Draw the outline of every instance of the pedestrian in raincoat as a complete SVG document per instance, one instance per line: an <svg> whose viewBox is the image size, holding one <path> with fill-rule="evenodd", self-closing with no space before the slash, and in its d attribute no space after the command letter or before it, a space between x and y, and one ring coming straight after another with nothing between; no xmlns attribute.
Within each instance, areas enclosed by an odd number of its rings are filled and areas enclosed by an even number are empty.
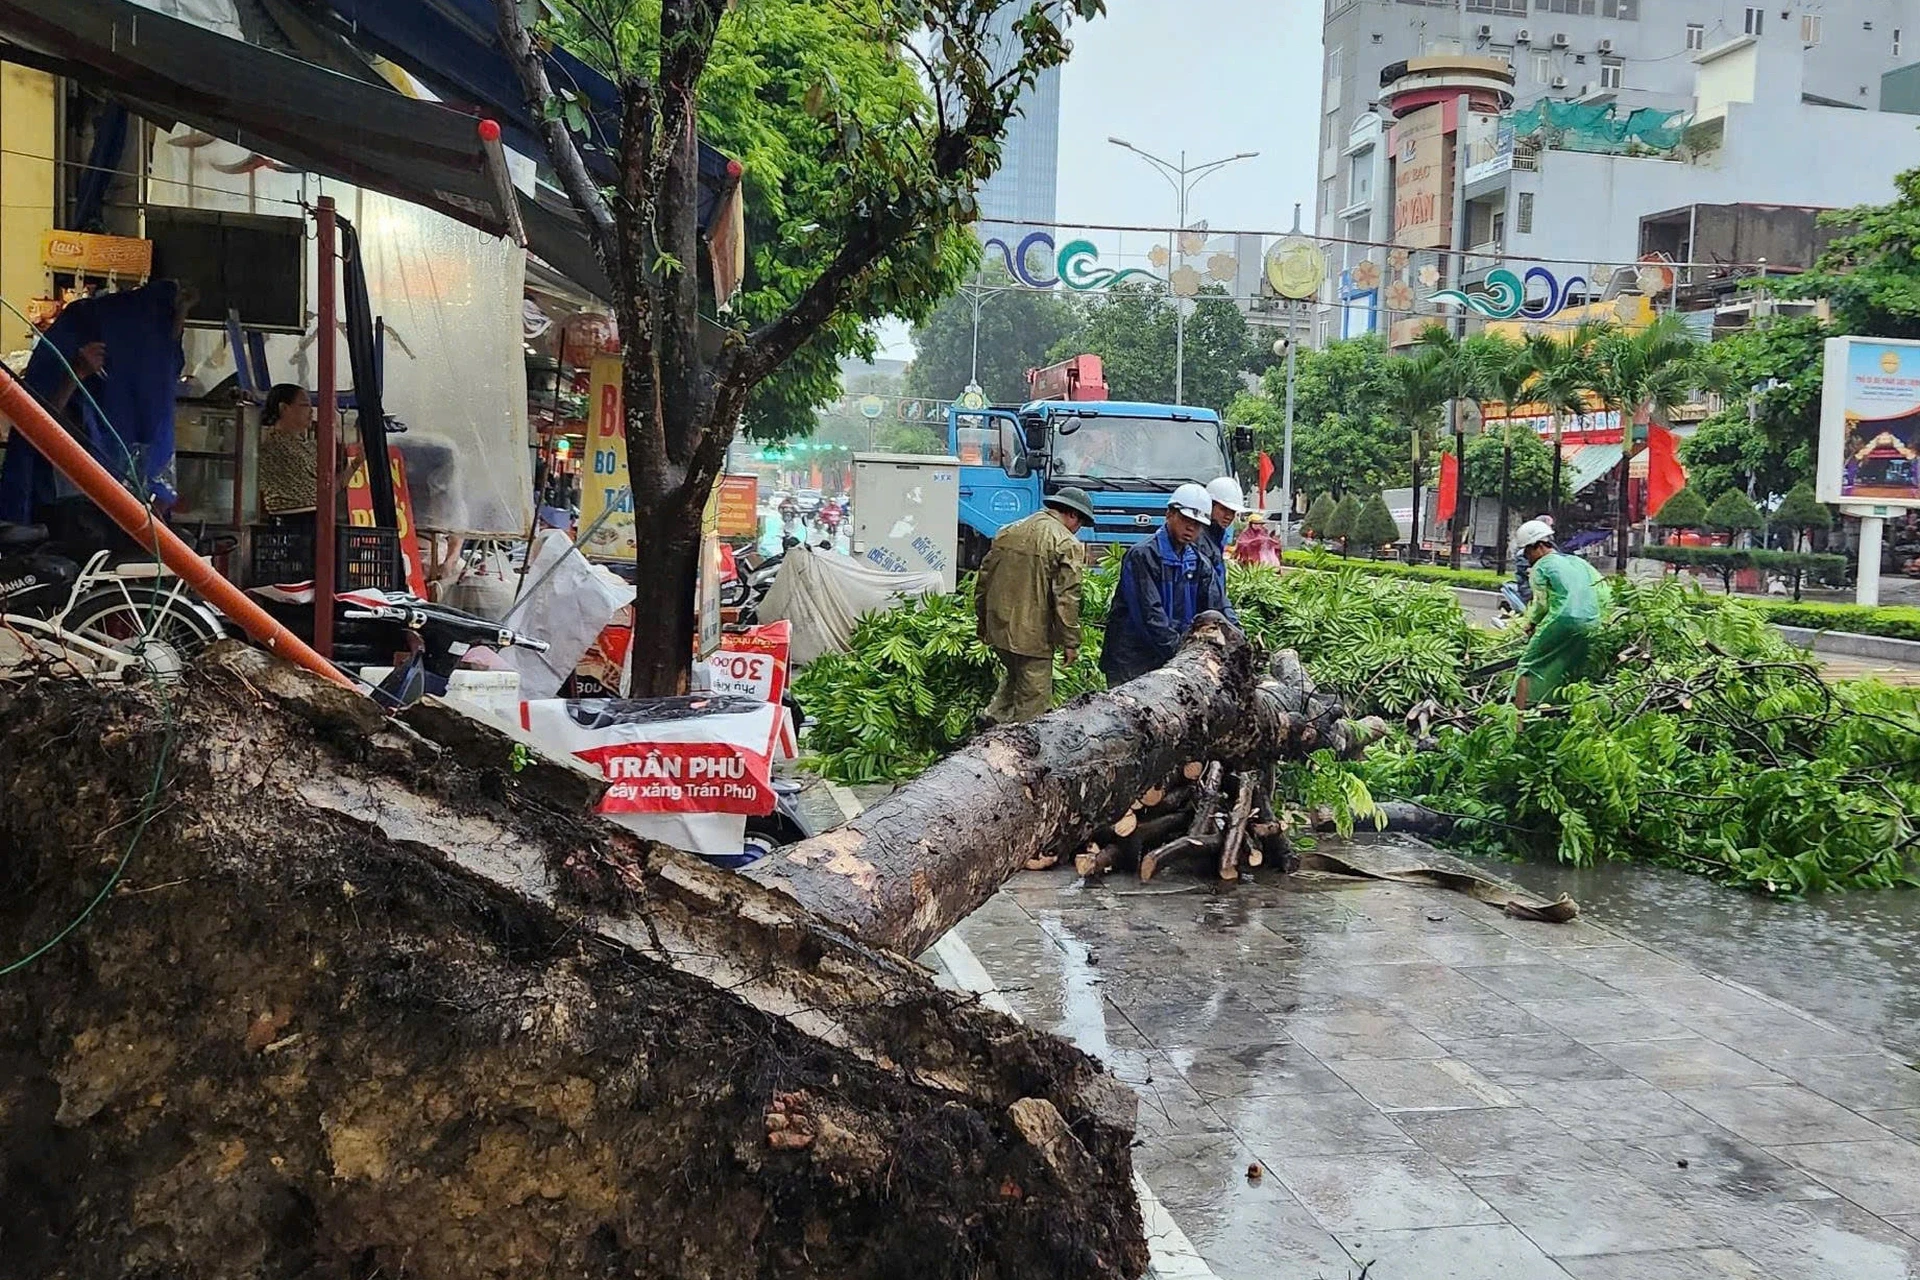
<svg viewBox="0 0 1920 1280"><path fill-rule="evenodd" d="M1077 487L1067 487L1045 498L1046 509L1002 529L995 538L976 582L977 635L996 653L1005 670L997 690L981 717L989 725L1023 722L1049 711L1053 692L1053 653L1061 650L1069 666L1077 662L1080 639L1080 602L1085 556L1076 532L1094 523L1094 512L1086 493Z"/></svg>
<svg viewBox="0 0 1920 1280"><path fill-rule="evenodd" d="M1520 709L1548 701L1586 665L1593 637L1610 602L1610 591L1602 575L1584 559L1555 551L1552 526L1536 519L1522 525L1516 536L1516 549L1530 566L1529 580L1534 598L1527 615L1531 636L1519 663L1514 705Z"/></svg>
<svg viewBox="0 0 1920 1280"><path fill-rule="evenodd" d="M1162 667L1176 652L1195 618L1206 611L1226 612L1225 594L1208 556L1197 547L1210 516L1210 499L1200 484L1182 484L1171 496L1164 525L1154 536L1130 547L1123 560L1119 582L1109 612L1100 666L1111 688Z"/></svg>

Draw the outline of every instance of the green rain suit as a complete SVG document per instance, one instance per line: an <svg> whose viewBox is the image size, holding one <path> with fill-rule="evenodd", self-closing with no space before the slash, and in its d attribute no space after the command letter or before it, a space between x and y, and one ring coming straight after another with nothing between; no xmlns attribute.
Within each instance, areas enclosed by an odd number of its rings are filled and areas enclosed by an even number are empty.
<svg viewBox="0 0 1920 1280"><path fill-rule="evenodd" d="M1610 603L1610 591L1602 574L1582 558L1553 551L1535 562L1529 574L1534 596L1528 619L1536 625L1518 667L1519 674L1530 678L1529 700L1536 704L1548 702L1566 683L1579 676L1588 658L1593 637Z"/></svg>

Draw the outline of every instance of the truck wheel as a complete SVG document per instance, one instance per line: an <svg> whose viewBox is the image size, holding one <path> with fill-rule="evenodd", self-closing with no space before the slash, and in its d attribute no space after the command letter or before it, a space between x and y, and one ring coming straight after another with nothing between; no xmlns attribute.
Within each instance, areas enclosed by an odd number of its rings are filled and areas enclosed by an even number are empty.
<svg viewBox="0 0 1920 1280"><path fill-rule="evenodd" d="M963 526L960 531L959 562L961 569L968 571L976 571L982 566L991 547L991 539L985 537L969 527Z"/></svg>

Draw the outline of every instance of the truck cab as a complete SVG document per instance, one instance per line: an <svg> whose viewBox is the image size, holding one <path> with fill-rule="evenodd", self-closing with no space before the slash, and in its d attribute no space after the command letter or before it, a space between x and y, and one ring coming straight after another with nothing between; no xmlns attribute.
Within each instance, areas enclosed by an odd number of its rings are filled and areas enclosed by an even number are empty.
<svg viewBox="0 0 1920 1280"><path fill-rule="evenodd" d="M1233 471L1228 438L1217 412L1203 408L1108 400L1037 400L1016 408L955 408L949 412L949 450L961 460L959 483L960 555L962 566L977 567L999 530L1039 509L1046 495L1073 485L1086 490L1096 513L1096 524L1078 535L1089 544L1129 544L1151 536L1163 520L1169 495L1183 482L1204 483Z"/></svg>

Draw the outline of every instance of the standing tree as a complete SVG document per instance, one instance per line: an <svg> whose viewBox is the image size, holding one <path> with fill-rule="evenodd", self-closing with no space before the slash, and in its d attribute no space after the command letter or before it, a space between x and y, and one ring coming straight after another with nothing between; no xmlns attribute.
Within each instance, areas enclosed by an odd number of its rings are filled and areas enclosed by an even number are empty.
<svg viewBox="0 0 1920 1280"><path fill-rule="evenodd" d="M1501 414L1501 466L1496 490L1498 509L1495 549L1495 571L1504 572L1508 547L1511 509L1514 498L1512 487L1513 455L1513 417L1536 375L1528 348L1522 343L1494 334L1483 334L1465 344L1475 367L1475 381L1488 402L1498 402ZM1469 449L1468 460L1470 464L1473 451Z"/></svg>
<svg viewBox="0 0 1920 1280"><path fill-rule="evenodd" d="M654 621L632 637L632 688L637 697L684 690L693 654L701 513L738 426L759 388L791 360L830 351L881 314L921 318L978 253L966 228L977 215L975 188L998 167L1005 126L1039 73L1066 60L1068 22L1101 14L1105 0L1038 0L1015 21L1009 49L992 34L1000 4L977 0L846 0L831 11L794 0L568 0L554 27L530 27L518 0L494 0L500 37L540 127L549 162L607 273L624 348L622 403L636 533L645 567L637 577L636 616ZM730 313L701 285L700 135L709 91L716 98L755 98L796 107L764 143L788 172L753 176L786 199L791 217L775 245L756 248L746 295ZM539 41L559 39L610 77L622 99L618 123L582 120L572 97L551 84ZM789 51L756 57L756 45L799 26L821 25L866 56L834 68ZM813 404L831 395L831 384L814 388Z"/></svg>
<svg viewBox="0 0 1920 1280"><path fill-rule="evenodd" d="M1325 519L1321 535L1324 540L1339 542L1342 556L1348 555L1350 543L1360 514L1360 505L1356 495L1349 493L1339 499L1332 511Z"/></svg>
<svg viewBox="0 0 1920 1280"><path fill-rule="evenodd" d="M1316 538L1327 541L1326 527L1333 520L1337 507L1337 501L1330 492L1322 491L1312 502L1302 521L1302 529Z"/></svg>
<svg viewBox="0 0 1920 1280"><path fill-rule="evenodd" d="M1653 524L1671 530L1683 530L1698 529L1708 525L1709 517L1708 505L1695 486L1689 484L1670 497L1652 516Z"/></svg>
<svg viewBox="0 0 1920 1280"><path fill-rule="evenodd" d="M1669 312L1639 331L1615 330L1604 334L1594 341L1592 390L1605 409L1618 413L1624 441L1630 441L1634 427L1648 423L1653 416L1667 417L1697 388L1724 385L1719 371L1704 358L1704 349L1681 318ZM1630 449L1623 448L1619 477L1615 556L1617 573L1625 573L1628 556L1630 523Z"/></svg>
<svg viewBox="0 0 1920 1280"><path fill-rule="evenodd" d="M1487 343L1502 341L1484 334L1462 340L1446 326L1435 322L1425 327L1418 338L1423 354L1430 360L1434 376L1445 400L1449 404L1453 439L1451 452L1463 459L1466 453L1466 417L1460 411L1461 401L1472 401L1484 424L1484 402L1488 397L1486 372L1493 361ZM1470 526L1469 504L1463 501L1456 508L1449 534L1449 565L1459 568L1461 532Z"/></svg>
<svg viewBox="0 0 1920 1280"><path fill-rule="evenodd" d="M1802 481L1789 490L1779 505L1770 515L1769 523L1793 531L1794 541L1791 551L1798 552L1802 550L1802 541L1816 530L1826 531L1832 527L1832 516L1828 507L1817 500L1812 484Z"/></svg>
<svg viewBox="0 0 1920 1280"><path fill-rule="evenodd" d="M1073 303L1078 312L1078 325L1052 349L1051 358L1057 360L1084 353L1101 356L1112 397L1169 404L1174 400L1176 344L1174 301L1161 286L1128 282L1103 294L1085 294ZM1253 337L1239 306L1216 290L1193 299L1194 309L1186 324L1186 403L1224 413L1245 388L1241 372L1263 372L1272 362L1272 354Z"/></svg>
<svg viewBox="0 0 1920 1280"><path fill-rule="evenodd" d="M1418 560L1420 542L1419 527L1425 456L1432 452L1435 415L1446 399L1442 379L1434 357L1424 353L1392 362L1386 404L1409 445L1407 451L1412 491L1412 527L1408 541L1408 562Z"/></svg>
<svg viewBox="0 0 1920 1280"><path fill-rule="evenodd" d="M1582 320L1565 336L1541 331L1531 332L1526 340L1526 360L1533 374L1526 391L1531 401L1547 409L1552 423L1552 472L1549 491L1553 495L1551 511L1558 527L1561 521L1564 419L1584 413L1593 378L1592 351L1595 342L1615 327L1609 322Z"/></svg>
<svg viewBox="0 0 1920 1280"><path fill-rule="evenodd" d="M1469 442L1461 476L1461 493L1472 497L1494 498L1499 495L1504 476L1509 501L1529 516L1535 512L1551 510L1557 501L1552 486L1553 452L1549 443L1532 431L1518 431L1510 448L1498 434L1478 436Z"/></svg>
<svg viewBox="0 0 1920 1280"><path fill-rule="evenodd" d="M1027 371L1048 363L1052 349L1074 330L1075 312L1054 292L1018 286L1002 267L996 266L981 274L971 285L950 295L913 333L917 355L905 376L909 395L946 401L957 397L973 377L975 349L974 314L978 299L978 382L992 404L1020 404L1028 399Z"/></svg>
<svg viewBox="0 0 1920 1280"><path fill-rule="evenodd" d="M1741 490L1729 488L1717 496L1707 510L1704 526L1727 534L1729 547L1739 535L1760 529L1764 523L1763 517L1753 502Z"/></svg>
<svg viewBox="0 0 1920 1280"><path fill-rule="evenodd" d="M1379 549L1399 541L1401 532L1382 494L1376 493L1359 506L1350 537L1350 543L1356 544L1365 551L1370 558L1377 558Z"/></svg>

